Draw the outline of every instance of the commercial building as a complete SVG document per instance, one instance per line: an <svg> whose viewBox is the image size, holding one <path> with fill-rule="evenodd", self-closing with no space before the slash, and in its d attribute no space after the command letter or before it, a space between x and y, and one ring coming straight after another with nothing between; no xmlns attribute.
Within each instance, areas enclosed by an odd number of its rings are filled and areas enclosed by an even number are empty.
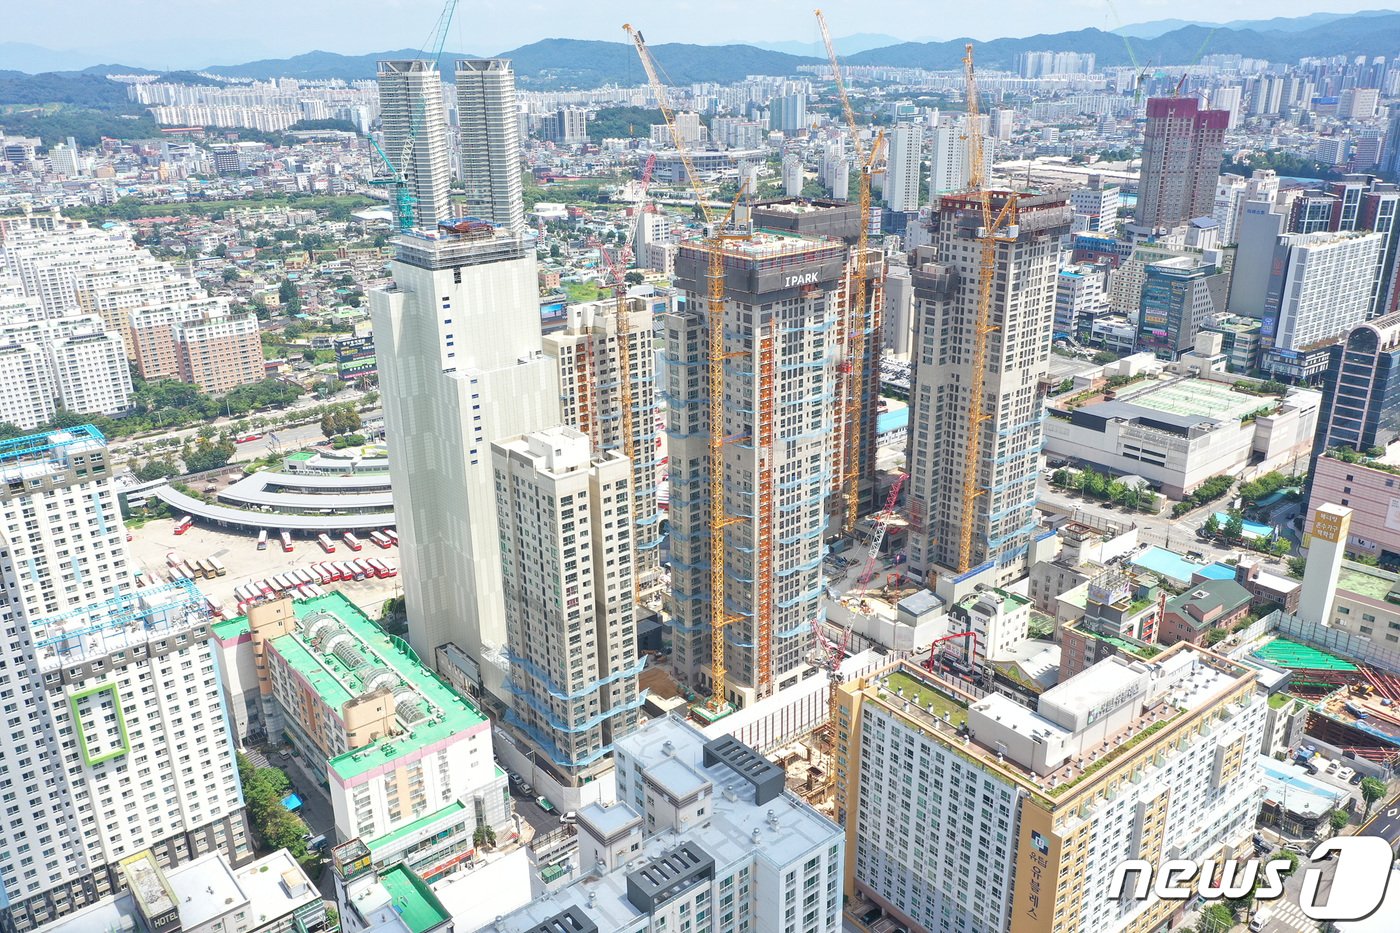
<svg viewBox="0 0 1400 933"><path fill-rule="evenodd" d="M508 59L472 59L456 61L454 77L456 85L458 117L460 126L462 174L466 193L466 213L493 223L513 233L520 233L525 228L519 155L521 142L513 67Z"/></svg>
<svg viewBox="0 0 1400 933"><path fill-rule="evenodd" d="M1310 452L1321 402L1318 392L1294 389L1283 399L1246 393L1224 383L1185 376L1119 389L1112 400L1087 403L1073 409L1052 408L1044 432L1046 454L1090 465L1116 475L1138 475L1170 498L1182 498L1210 477L1223 473L1235 473L1250 463L1261 462L1284 468Z"/></svg>
<svg viewBox="0 0 1400 933"><path fill-rule="evenodd" d="M1194 346L1196 335L1213 315L1224 312L1229 278L1214 266L1195 256L1183 256L1152 263L1146 267L1139 316L1138 348L1170 360Z"/></svg>
<svg viewBox="0 0 1400 933"><path fill-rule="evenodd" d="M441 79L435 62L426 60L390 60L379 62L377 75L383 150L412 197L413 226L426 231L433 231L438 223L450 218L449 188L451 180L447 133Z"/></svg>
<svg viewBox="0 0 1400 933"><path fill-rule="evenodd" d="M841 868L845 846L839 827L785 790L783 770L731 736L709 739L691 725L671 718L654 720L617 744L619 801L611 806L589 805L577 813L579 872L569 883L485 927L485 933L533 933L545 930L568 930L577 933L647 933L706 929L721 933L789 928L817 933L838 933L842 928Z"/></svg>
<svg viewBox="0 0 1400 933"><path fill-rule="evenodd" d="M105 897L121 887L120 861L150 849L161 864L179 863L216 850L241 863L252 851L210 641L208 603L190 581L136 590L105 441L93 427L79 428L0 441L0 569L10 594L2 611L8 649L0 654L0 695L25 699L24 715L13 708L0 727L0 782L9 781L0 828L0 929L25 931Z"/></svg>
<svg viewBox="0 0 1400 933"><path fill-rule="evenodd" d="M661 457L656 397L653 305L664 309L670 305L666 298L638 297L627 299L629 357L623 360L618 336L616 303L610 300L569 306L565 328L543 337L544 353L556 363L563 421L588 436L595 451L627 451L623 443L622 378L630 380L631 406L631 465L634 572L638 595L648 597L661 591L662 575L660 556L662 514L657 502Z"/></svg>
<svg viewBox="0 0 1400 933"><path fill-rule="evenodd" d="M1117 185L1106 183L1102 176L1090 175L1086 186L1072 190L1068 196L1073 213L1072 232L1079 233L1083 232L1113 236L1117 231L1121 189Z"/></svg>
<svg viewBox="0 0 1400 933"><path fill-rule="evenodd" d="M981 399L971 399L974 331L977 326L981 253L977 234L982 214L977 197L942 197L935 247L921 247L911 265L915 294L916 327L909 462L910 574L927 581L939 566L961 572L993 561L999 577L1009 579L1025 571L1027 546L1039 529L1034 511L1043 429L1043 402L1054 323L1059 241L1069 230L1072 212L1062 196L1019 196L1014 239L995 244L995 268L985 355ZM977 409L990 414L977 428L981 431L971 516L966 514L965 477L969 439ZM962 521L972 521L972 552L969 567L958 567ZM993 211L999 211L1011 193L992 192Z"/></svg>
<svg viewBox="0 0 1400 933"><path fill-rule="evenodd" d="M907 213L918 212L920 202L921 172L923 152L923 131L921 125L905 122L901 122L892 127L885 137L886 155L886 168L883 177L882 202L893 211Z"/></svg>
<svg viewBox="0 0 1400 933"><path fill-rule="evenodd" d="M369 293L387 432L396 447L390 466L411 642L420 657L433 657L437 646L453 641L480 669L469 672L471 682L499 687L503 674L505 631L496 507L490 462L490 442L561 423L556 366L542 353L534 247L531 240L498 228L457 233L446 230L400 237L392 266L394 285ZM488 653L497 659L482 667Z"/></svg>
<svg viewBox="0 0 1400 933"><path fill-rule="evenodd" d="M1216 189L1224 142L1224 133L1229 121L1229 111L1202 109L1199 98L1189 97L1151 98L1147 103L1141 174L1135 218L1138 225L1151 229L1172 229L1196 217L1211 216L1214 210Z"/></svg>
<svg viewBox="0 0 1400 933"><path fill-rule="evenodd" d="M1182 902L1113 896L1115 869L1125 860L1228 858L1250 835L1262 796L1257 763L1267 704L1256 691L1253 670L1181 644L1148 661L1111 658L1043 693L1032 711L996 693L977 699L905 662L848 682L840 688L837 809L847 831L846 895L868 897L910 927L956 931L1143 931L1157 929L1184 910Z"/></svg>
<svg viewBox="0 0 1400 933"><path fill-rule="evenodd" d="M1095 321L1107 311L1107 295L1105 289L1108 273L1106 266L1080 264L1072 267L1061 268L1057 273L1054 324L1054 335L1056 339L1080 339L1080 335L1089 333Z"/></svg>
<svg viewBox="0 0 1400 933"><path fill-rule="evenodd" d="M156 931L174 928L187 933L318 933L334 929L321 896L294 857L284 848L236 868L223 853L212 853L173 867L165 867L148 851L121 860L119 873L126 890L42 927L42 933L90 933L97 930Z"/></svg>
<svg viewBox="0 0 1400 933"><path fill-rule="evenodd" d="M1377 448L1385 448L1400 437L1400 313L1364 322L1352 329L1343 341L1330 346L1323 384L1323 405L1319 417L1314 459L1329 450L1344 446L1361 453ZM1340 501L1334 497L1325 501Z"/></svg>
<svg viewBox="0 0 1400 933"><path fill-rule="evenodd" d="M821 613L823 540L837 454L836 365L839 326L848 273L848 248L841 240L758 231L750 238L725 243L726 295L722 313L707 311L706 252L702 243L684 242L678 249L675 283L685 296L684 309L662 315L670 484L671 609L675 675L699 692L711 686L710 535L723 534L726 575L725 610L733 616L723 629L730 701L744 706L798 680L810 642L810 625ZM722 478L726 516L743 517L724 528L710 510L710 405L722 404L725 432L740 439L726 445ZM722 326L727 355L717 396L711 392L703 362L708 358L709 329Z"/></svg>
<svg viewBox="0 0 1400 933"><path fill-rule="evenodd" d="M1308 515L1329 502L1354 510L1345 544L1345 551L1357 556L1377 559L1386 567L1400 566L1400 446L1393 442L1384 448L1382 456L1374 458L1366 456L1344 459L1331 449L1314 458L1309 476ZM1312 527L1310 517L1306 527Z"/></svg>
<svg viewBox="0 0 1400 933"><path fill-rule="evenodd" d="M453 871L474 854L474 832L483 825L504 836L510 827L506 776L493 762L489 722L478 710L426 669L402 641L386 635L340 592L307 600L282 599L250 608L248 615L214 624L212 632L229 709L246 734L285 738L316 771L323 763L339 842L361 839L377 867L404 863L427 879Z"/></svg>
<svg viewBox="0 0 1400 933"><path fill-rule="evenodd" d="M626 456L615 450L595 454L588 436L570 427L556 427L492 444L511 672L507 687L512 703L505 722L547 759L564 784L575 786L594 779L606 767L616 742L637 727L642 700L637 679L646 661L638 655L631 466Z"/></svg>

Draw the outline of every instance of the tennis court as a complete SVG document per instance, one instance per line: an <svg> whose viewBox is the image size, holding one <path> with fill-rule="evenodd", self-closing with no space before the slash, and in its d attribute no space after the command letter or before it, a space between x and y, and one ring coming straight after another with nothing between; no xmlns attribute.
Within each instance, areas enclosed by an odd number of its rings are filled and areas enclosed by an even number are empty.
<svg viewBox="0 0 1400 933"><path fill-rule="evenodd" d="M1357 667L1352 663L1327 652L1283 638L1277 638L1253 652L1261 659L1288 669L1302 670L1356 671Z"/></svg>

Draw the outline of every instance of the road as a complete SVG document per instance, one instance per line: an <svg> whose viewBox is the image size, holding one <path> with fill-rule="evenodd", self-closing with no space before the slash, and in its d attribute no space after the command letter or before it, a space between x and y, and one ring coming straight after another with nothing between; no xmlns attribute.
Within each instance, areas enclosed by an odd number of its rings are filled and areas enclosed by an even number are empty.
<svg viewBox="0 0 1400 933"><path fill-rule="evenodd" d="M1357 834L1362 835L1378 836L1385 839L1394 849L1400 840L1400 795L1382 804L1374 811L1374 815L1358 829Z"/></svg>
<svg viewBox="0 0 1400 933"><path fill-rule="evenodd" d="M1139 541L1178 552L1198 551L1211 561L1239 557L1241 552L1218 546L1200 539L1194 532L1204 523L1210 512L1221 507L1219 502L1209 504L1178 518L1173 518L1168 514L1152 515L1124 510L1056 490L1042 477L1037 491L1042 506L1071 515L1084 514L1120 525L1137 523Z"/></svg>

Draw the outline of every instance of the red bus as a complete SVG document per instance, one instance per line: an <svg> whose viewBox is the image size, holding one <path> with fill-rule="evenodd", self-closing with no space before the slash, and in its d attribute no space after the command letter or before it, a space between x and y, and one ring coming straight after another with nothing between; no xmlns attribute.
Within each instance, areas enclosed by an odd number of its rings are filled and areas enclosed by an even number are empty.
<svg viewBox="0 0 1400 933"><path fill-rule="evenodd" d="M387 578L392 576L396 573L391 567L384 562L376 558L370 558L365 562L374 570L376 578Z"/></svg>
<svg viewBox="0 0 1400 933"><path fill-rule="evenodd" d="M388 537L393 545L398 545L399 539L396 530L392 528L384 529L384 534Z"/></svg>
<svg viewBox="0 0 1400 933"><path fill-rule="evenodd" d="M192 517L189 515L184 515L175 525L173 530L175 535L182 535L192 527Z"/></svg>
<svg viewBox="0 0 1400 933"><path fill-rule="evenodd" d="M362 549L362 545L358 538L353 534L349 532L344 532L342 539L348 548L352 551L357 552Z"/></svg>
<svg viewBox="0 0 1400 933"><path fill-rule="evenodd" d="M275 596L276 592L267 580L260 580L255 585L263 597L269 599Z"/></svg>
<svg viewBox="0 0 1400 933"><path fill-rule="evenodd" d="M387 549L393 545L387 535L380 531L372 531L369 535L371 542L382 549Z"/></svg>
<svg viewBox="0 0 1400 933"><path fill-rule="evenodd" d="M293 549L292 540L289 532L284 530L280 534L281 545L284 552L291 552Z"/></svg>
<svg viewBox="0 0 1400 933"><path fill-rule="evenodd" d="M333 553L337 550L335 544L328 534L322 533L317 536L317 542L322 548L325 553Z"/></svg>

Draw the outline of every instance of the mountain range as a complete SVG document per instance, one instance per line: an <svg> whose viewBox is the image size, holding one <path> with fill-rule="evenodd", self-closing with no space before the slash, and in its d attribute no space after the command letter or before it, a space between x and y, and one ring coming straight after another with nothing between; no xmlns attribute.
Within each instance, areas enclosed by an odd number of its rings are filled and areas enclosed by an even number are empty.
<svg viewBox="0 0 1400 933"><path fill-rule="evenodd" d="M1060 33L979 41L964 38L926 42L897 42L847 54L849 64L958 69L966 43L974 42L978 66L988 69L1013 69L1020 52L1043 50L1093 52L1100 66L1191 64L1209 53L1230 53L1288 63L1304 56L1361 55L1394 55L1400 47L1400 12L1371 11L1349 15L1323 13L1302 17L1212 25L1167 20L1125 28L1164 33L1137 37L1092 28ZM513 60L517 77L523 90L643 83L646 78L633 48L628 43L550 38L497 54ZM741 44L714 46L667 42L650 48L665 77L677 85L701 81L731 82L752 74L792 75L800 65L825 64L825 55L787 52L811 46L800 43L769 43L767 48ZM401 49L363 55L314 51L288 58L268 59L199 69L211 74L240 78L371 79L378 59L419 56L417 51ZM130 66L109 64L42 76L49 86L65 78L147 70ZM0 68L10 68L0 103L35 102L11 97L24 78L6 56L6 44L0 44ZM879 35L847 36L848 48L890 38ZM444 53L443 62L472 55Z"/></svg>
<svg viewBox="0 0 1400 933"><path fill-rule="evenodd" d="M1296 32L1350 17L1364 17L1388 15L1396 11L1384 10L1372 10L1346 14L1322 12L1295 17L1276 17L1265 20L1236 20L1223 23L1215 23L1174 19L1165 19L1130 25L1111 30L1115 34L1138 38L1154 38L1176 29L1188 26L1199 26L1237 30Z"/></svg>

